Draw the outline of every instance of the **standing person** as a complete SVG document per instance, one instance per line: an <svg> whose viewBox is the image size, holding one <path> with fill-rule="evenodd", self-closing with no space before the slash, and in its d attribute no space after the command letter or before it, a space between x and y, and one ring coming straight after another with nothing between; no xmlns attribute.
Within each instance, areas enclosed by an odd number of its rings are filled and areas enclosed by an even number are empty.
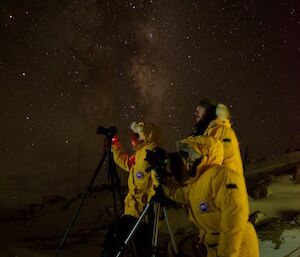
<svg viewBox="0 0 300 257"><path fill-rule="evenodd" d="M210 136L198 136L191 140L185 140L178 142L178 149L186 153L184 162L187 170L192 177L183 184L179 185L168 183L164 186L164 190L167 196L173 200L184 205L188 212L189 219L196 225L199 231L199 235L200 243L204 243L207 249L208 257L258 257L259 255L257 236L253 226L248 220L249 210L248 200L245 182L243 177L240 173L221 164L223 161L223 154L224 150L221 142L215 138Z"/></svg>
<svg viewBox="0 0 300 257"><path fill-rule="evenodd" d="M193 136L203 135L206 130L208 127L211 121L215 120L217 117L216 112L217 102L212 99L208 98L205 98L200 101L198 105L196 106L194 115L195 117L195 131L193 134Z"/></svg>
<svg viewBox="0 0 300 257"><path fill-rule="evenodd" d="M232 169L237 171L241 174L244 174L242 161L240 151L238 140L234 131L231 126L230 115L229 109L223 104L217 104L214 100L206 98L200 101L199 105L196 107L195 112L196 130L193 136L203 135L212 136L218 139L223 142L224 148L224 159L222 164Z"/></svg>
<svg viewBox="0 0 300 257"><path fill-rule="evenodd" d="M118 247L124 241L142 213L147 203L155 193L154 186L157 186L157 182L154 171L146 172L146 170L149 166L147 161L145 161L147 150L154 150L159 143L160 131L157 126L151 123L141 122L133 122L131 125L131 129L134 134L131 140L132 144L135 148L135 154L131 156L127 154L117 138L113 139L112 149L115 162L122 169L128 172L128 193L125 199L125 204L124 213L121 217L117 227L113 224L109 230L103 244L102 257L113 257L119 251ZM139 254L144 253L148 245L147 230L144 225L144 232L143 234L139 228L136 235L133 239L137 250Z"/></svg>

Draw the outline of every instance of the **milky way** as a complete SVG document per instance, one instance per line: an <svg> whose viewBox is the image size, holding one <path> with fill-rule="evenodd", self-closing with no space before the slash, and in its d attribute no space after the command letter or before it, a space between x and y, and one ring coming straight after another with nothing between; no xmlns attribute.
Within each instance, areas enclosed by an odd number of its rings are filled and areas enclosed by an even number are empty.
<svg viewBox="0 0 300 257"><path fill-rule="evenodd" d="M1 176L2 190L16 201L37 194L63 193L75 193L79 156L80 188L85 185L102 151L102 138L94 133L98 124L118 126L123 143L128 147L129 124L134 120L147 120L157 123L163 130L166 148L172 149L175 141L191 133L194 125L193 111L196 105L203 97L210 96L230 106L232 110L234 126L240 140L242 153L248 145L250 157L260 157L277 154L300 144L299 125L299 51L299 34L297 30L299 14L299 1L203 1L51 1L0 1L1 21L0 77L1 91L1 139L0 146L2 167ZM16 188L25 192L23 197L12 194Z"/></svg>

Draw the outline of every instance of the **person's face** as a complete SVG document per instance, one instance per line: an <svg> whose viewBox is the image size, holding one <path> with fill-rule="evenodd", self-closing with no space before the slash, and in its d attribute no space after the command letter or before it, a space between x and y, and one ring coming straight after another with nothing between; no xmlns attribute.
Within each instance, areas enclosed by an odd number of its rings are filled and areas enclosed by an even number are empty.
<svg viewBox="0 0 300 257"><path fill-rule="evenodd" d="M203 120L204 117L206 113L206 108L205 108L201 106L197 106L195 110L194 116L195 114L195 119L196 123L197 123L202 120Z"/></svg>

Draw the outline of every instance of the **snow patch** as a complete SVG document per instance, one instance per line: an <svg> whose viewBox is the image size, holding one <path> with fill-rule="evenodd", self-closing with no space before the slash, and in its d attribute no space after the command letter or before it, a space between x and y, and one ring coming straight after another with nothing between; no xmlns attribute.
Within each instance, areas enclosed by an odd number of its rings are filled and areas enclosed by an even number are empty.
<svg viewBox="0 0 300 257"><path fill-rule="evenodd" d="M284 230L280 238L282 243L278 249L276 249L276 246L274 242L267 240L269 241L264 241L260 240L259 243L260 253L260 257L271 257L269 256L276 257L299 257L300 255L300 240L299 242L300 234L300 229L295 229L291 230Z"/></svg>

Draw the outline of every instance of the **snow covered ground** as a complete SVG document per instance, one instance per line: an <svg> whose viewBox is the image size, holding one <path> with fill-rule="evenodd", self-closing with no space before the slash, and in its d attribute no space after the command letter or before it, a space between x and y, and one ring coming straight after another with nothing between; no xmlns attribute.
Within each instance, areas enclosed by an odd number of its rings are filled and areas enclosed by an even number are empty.
<svg viewBox="0 0 300 257"><path fill-rule="evenodd" d="M266 216L271 217L288 218L284 217L290 213L300 213L300 184L294 184L290 179L290 175L285 175L280 177L273 183L268 186L268 194L266 198L255 200L250 199L250 205L251 213L258 210L266 215Z"/></svg>
<svg viewBox="0 0 300 257"><path fill-rule="evenodd" d="M280 238L281 242L280 248L279 246L278 250L276 247L276 243L273 242L268 240L264 241L260 240L259 244L260 252L260 257L299 257L300 255L300 229L294 229L292 230L284 230Z"/></svg>
<svg viewBox="0 0 300 257"><path fill-rule="evenodd" d="M285 220L293 218L293 216L300 213L300 184L296 184L291 180L289 175L279 176L273 183L268 186L268 194L266 198L256 200L250 199L250 205L251 213L258 210L269 218L279 218ZM293 221L290 222L277 220L277 224L275 223L267 228L263 228L258 231L260 252L261 257L300 257L300 227ZM267 230L262 232L263 229ZM270 239L271 236L273 240Z"/></svg>
<svg viewBox="0 0 300 257"><path fill-rule="evenodd" d="M64 232L67 224L78 206L80 199L76 199L72 201L58 197L57 201L45 201L42 209L39 205L32 205L25 209L17 208L13 209L1 210L0 215L0 257L33 257L35 256L46 257L54 256L56 248L61 236ZM300 225L295 222L295 215L300 213L300 184L296 184L290 180L290 175L283 175L274 180L268 187L268 194L265 198L256 200L250 199L250 206L251 212L260 211L272 221L256 229L259 239L260 257L300 257ZM85 255L92 257L99 256L99 250L108 226L112 219L111 193L106 192L94 194L88 198L77 223L72 232L64 253L64 257L77 257ZM190 226L185 213L184 209L168 209L168 214L171 226L175 233ZM167 236L167 229L164 223L160 228L160 240ZM191 257L196 256L194 252L189 252ZM189 238L189 244L192 238ZM195 244L193 240L191 244Z"/></svg>

